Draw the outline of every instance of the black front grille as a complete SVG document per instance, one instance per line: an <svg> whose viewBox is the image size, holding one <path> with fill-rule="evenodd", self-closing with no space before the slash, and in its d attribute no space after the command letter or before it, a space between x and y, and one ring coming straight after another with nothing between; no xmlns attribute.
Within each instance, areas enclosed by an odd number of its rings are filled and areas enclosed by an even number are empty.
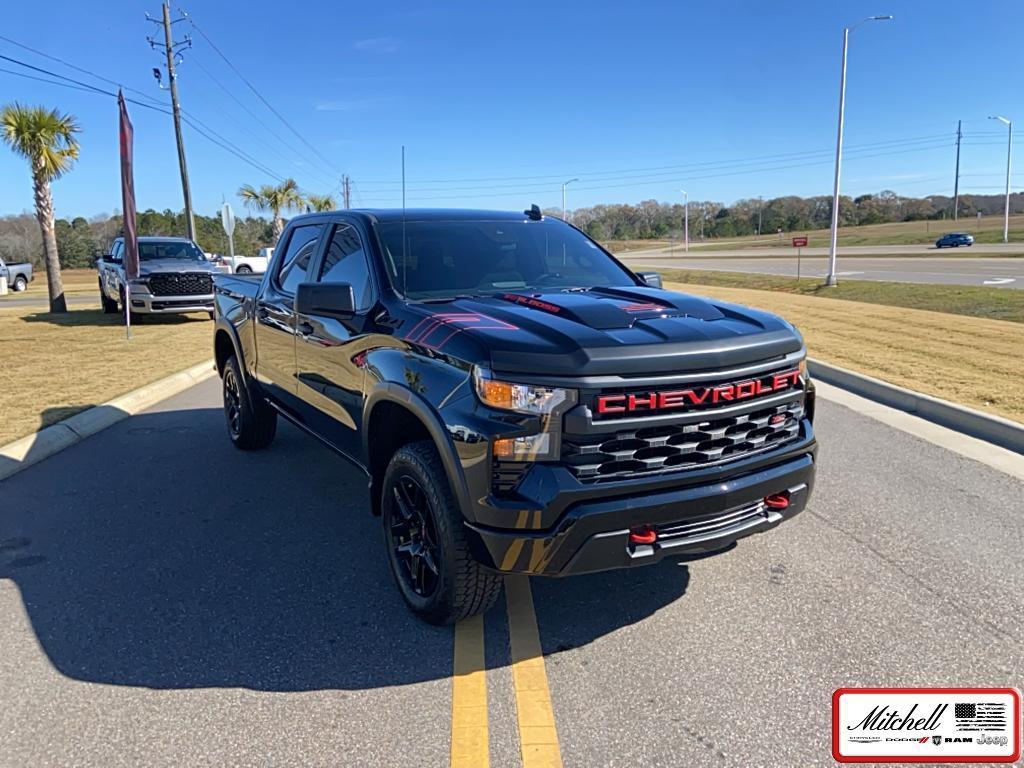
<svg viewBox="0 0 1024 768"><path fill-rule="evenodd" d="M798 438L803 407L801 402L790 402L739 415L715 418L710 412L707 420L693 423L631 428L600 435L563 435L562 460L579 480L592 481L688 469L728 462L772 449Z"/></svg>
<svg viewBox="0 0 1024 768"><path fill-rule="evenodd" d="M212 276L207 273L166 273L149 276L148 281L151 294L155 296L179 296L208 295L213 293L213 285Z"/></svg>

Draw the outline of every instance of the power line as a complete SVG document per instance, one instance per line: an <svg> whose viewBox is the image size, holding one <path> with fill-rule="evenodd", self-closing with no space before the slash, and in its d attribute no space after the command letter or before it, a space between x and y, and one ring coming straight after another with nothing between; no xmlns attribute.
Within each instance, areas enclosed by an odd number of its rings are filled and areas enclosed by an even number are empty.
<svg viewBox="0 0 1024 768"><path fill-rule="evenodd" d="M259 171L282 181L282 176L274 172L252 157L190 113L183 112L184 120L198 133L205 138ZM40 68L0 54L0 58L68 82L60 82L0 68L0 70L13 75L96 94L117 98L117 94L72 78ZM173 114L170 110L128 98L125 99L130 103L168 115Z"/></svg>
<svg viewBox="0 0 1024 768"><path fill-rule="evenodd" d="M108 84L117 86L123 90L137 94L155 103L159 104L158 100L141 90L122 85L118 82L44 52L14 40L6 36L0 35L0 40L2 40L46 59L56 62L71 69L88 75Z"/></svg>
<svg viewBox="0 0 1024 768"><path fill-rule="evenodd" d="M4 55L0 54L0 60L5 60L26 68L72 83L80 87L81 89L105 95L112 96L116 98L117 94L87 83L56 73L50 71ZM142 107L165 113L170 115L170 111L160 107L129 98L125 98L126 101Z"/></svg>
<svg viewBox="0 0 1024 768"><path fill-rule="evenodd" d="M281 137L257 115L241 100L196 58L194 54L190 57L191 63L195 64L210 80L236 103L258 124L262 127L278 142L283 146L301 158L302 153L296 150L294 146L290 144ZM269 147L284 160L291 162L277 147L260 137L254 131L247 131L252 137L258 140L265 146ZM309 170L309 174L317 177L321 184L328 177L320 173ZM225 116L230 116L229 112L224 112ZM232 118L237 125L241 124Z"/></svg>
<svg viewBox="0 0 1024 768"><path fill-rule="evenodd" d="M178 7L195 30L200 35L243 82L272 113L305 145L321 160L340 174L340 170L283 117L231 61L226 56L206 33L196 23L188 13Z"/></svg>
<svg viewBox="0 0 1024 768"><path fill-rule="evenodd" d="M671 174L671 179L646 177L641 181L623 183L594 185L578 187L578 191L590 191L634 187L676 180L696 180L718 178L742 174L756 173L814 166L832 162L827 157L803 162L781 164L777 161L768 165L769 161L761 161L751 164L734 163L705 174ZM871 153L867 153L863 150L843 154L853 160L922 151L930 151L944 147L946 143L936 144L932 146L918 146ZM530 194L547 190L547 185L534 184L527 186L509 186L500 192L489 194L474 194L474 197L501 197L519 194ZM463 190L457 188L432 190L420 189L411 190L423 199L452 199L463 196ZM500 189L500 185L492 185L481 189ZM423 196L424 192L437 192L442 194ZM389 196L373 198L377 200L394 198ZM383 193L388 190L375 190Z"/></svg>
<svg viewBox="0 0 1024 768"><path fill-rule="evenodd" d="M563 172L558 174L502 177L481 177L461 179L438 179L420 180L410 184L512 181L520 181L561 179L567 176L584 176L590 178L640 172L668 170L679 170L742 163L778 160L813 155L832 154L834 149L823 149L781 153L731 160L702 161L704 162L665 165L592 172ZM943 133L926 136L889 140L849 146L850 152L861 149L929 142L948 139L948 135ZM383 185L396 185L395 181L367 181L366 184Z"/></svg>

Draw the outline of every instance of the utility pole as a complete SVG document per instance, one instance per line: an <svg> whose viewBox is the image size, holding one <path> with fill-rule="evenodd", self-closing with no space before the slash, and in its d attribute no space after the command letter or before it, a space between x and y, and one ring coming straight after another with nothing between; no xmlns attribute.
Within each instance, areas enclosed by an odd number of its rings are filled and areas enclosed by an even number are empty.
<svg viewBox="0 0 1024 768"><path fill-rule="evenodd" d="M845 106L845 98L847 63L849 36L850 31L869 21L883 21L892 19L891 15L880 15L866 18L849 27L844 27L843 36L838 123L833 196L828 271L825 282L825 286L832 287L837 285L836 265L837 255L837 239L839 219L840 182Z"/></svg>
<svg viewBox="0 0 1024 768"><path fill-rule="evenodd" d="M960 155L961 137L962 139L961 125L962 121L958 119L958 125L956 147L956 165L954 191L954 221L958 220L958 204L959 196L958 192L959 176Z"/></svg>
<svg viewBox="0 0 1024 768"><path fill-rule="evenodd" d="M343 177L342 193L343 191L343 205L344 209L350 209L350 178L346 173Z"/></svg>
<svg viewBox="0 0 1024 768"><path fill-rule="evenodd" d="M162 45L150 38L147 38L152 48L162 47L165 55L176 140L185 211L187 234L190 239L195 240L195 224L181 125L181 119L175 68L175 58L180 56L179 49L183 47L191 47L191 38L186 37L184 41L175 43L172 39L171 28L173 24L183 20L183 18L171 22L169 1L162 2L162 22L151 18L147 14L147 18L157 24L162 24L164 33L164 41ZM160 80L159 69L154 68L154 74L159 84Z"/></svg>
<svg viewBox="0 0 1024 768"><path fill-rule="evenodd" d="M763 196L759 196L758 220L757 235L760 236L762 227L762 216L763 200Z"/></svg>
<svg viewBox="0 0 1024 768"><path fill-rule="evenodd" d="M1008 117L998 116L990 116L989 119L994 119L999 121L1006 125L1008 129L1007 152L1006 179L1005 207L1004 214L1004 225L1003 242L1008 244L1008 233L1010 206L1011 155L1012 145L1012 122Z"/></svg>
<svg viewBox="0 0 1024 768"><path fill-rule="evenodd" d="M579 180L578 178L574 178L569 180L562 183L562 217L564 221L568 221L567 217L566 206L566 187L570 184Z"/></svg>
<svg viewBox="0 0 1024 768"><path fill-rule="evenodd" d="M684 196L684 252L688 254L689 246L689 217L688 194L687 190L679 190Z"/></svg>

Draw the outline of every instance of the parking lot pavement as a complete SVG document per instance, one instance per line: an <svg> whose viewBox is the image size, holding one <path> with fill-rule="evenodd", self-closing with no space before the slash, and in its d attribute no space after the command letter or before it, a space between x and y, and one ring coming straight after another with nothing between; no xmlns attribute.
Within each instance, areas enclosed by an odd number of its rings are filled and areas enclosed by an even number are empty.
<svg viewBox="0 0 1024 768"><path fill-rule="evenodd" d="M0 765L448 765L451 727L452 630L423 626L405 611L388 575L377 521L366 512L362 476L298 431L284 425L272 449L250 455L233 450L224 435L216 381L210 380L0 483ZM562 763L567 766L641 765L829 765L829 709L832 690L841 685L1019 685L1023 666L1024 532L1021 482L829 402L821 402L817 426L822 445L817 489L809 509L789 523L713 559L561 580L531 581ZM491 766L520 766L520 729L505 607L500 604L483 619Z"/></svg>

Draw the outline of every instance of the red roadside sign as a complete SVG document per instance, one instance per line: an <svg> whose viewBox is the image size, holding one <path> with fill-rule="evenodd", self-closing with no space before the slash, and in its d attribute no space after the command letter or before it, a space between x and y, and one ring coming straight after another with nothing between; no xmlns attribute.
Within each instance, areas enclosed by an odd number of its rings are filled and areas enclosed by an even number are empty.
<svg viewBox="0 0 1024 768"><path fill-rule="evenodd" d="M808 236L803 236L799 237L792 237L792 247L807 247L808 243Z"/></svg>

